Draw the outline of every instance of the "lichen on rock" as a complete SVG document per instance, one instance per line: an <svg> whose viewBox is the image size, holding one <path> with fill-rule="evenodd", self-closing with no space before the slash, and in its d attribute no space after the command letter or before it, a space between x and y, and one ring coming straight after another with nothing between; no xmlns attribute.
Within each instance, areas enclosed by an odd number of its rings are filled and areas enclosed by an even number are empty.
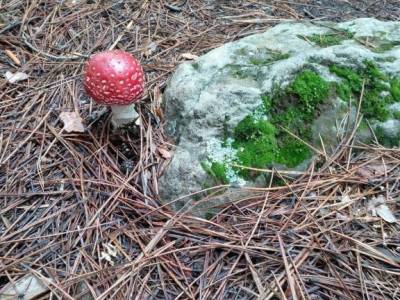
<svg viewBox="0 0 400 300"><path fill-rule="evenodd" d="M246 186L259 186L265 184L266 178L260 170L271 167L301 169L313 158L313 149L320 149L322 141L327 152L335 148L338 142L337 136L343 134L344 126L339 126L345 118L350 126L354 125L358 106L364 118L358 138L369 142L376 136L380 143L391 146L399 146L400 130L400 45L399 22L383 22L372 19L359 19L354 21L337 24L283 23L263 33L248 37L213 50L194 62L181 65L172 77L165 92L167 132L177 145L175 155L160 181L161 198L166 202L200 190L205 186L225 185L227 193L218 195L196 206L195 213L202 215L213 205L235 199L243 194L236 188ZM185 203L191 198L187 197L175 203ZM392 45L380 51L384 43Z"/></svg>

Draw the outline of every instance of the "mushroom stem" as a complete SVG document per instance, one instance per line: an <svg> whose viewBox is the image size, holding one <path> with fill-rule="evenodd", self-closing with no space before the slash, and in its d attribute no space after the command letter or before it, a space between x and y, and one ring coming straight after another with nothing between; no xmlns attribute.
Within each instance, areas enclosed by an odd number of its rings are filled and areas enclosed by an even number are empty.
<svg viewBox="0 0 400 300"><path fill-rule="evenodd" d="M117 128L126 124L133 122L137 120L139 116L135 109L135 105L134 104L131 104L127 105L113 105L111 106L112 112L112 122L113 126Z"/></svg>

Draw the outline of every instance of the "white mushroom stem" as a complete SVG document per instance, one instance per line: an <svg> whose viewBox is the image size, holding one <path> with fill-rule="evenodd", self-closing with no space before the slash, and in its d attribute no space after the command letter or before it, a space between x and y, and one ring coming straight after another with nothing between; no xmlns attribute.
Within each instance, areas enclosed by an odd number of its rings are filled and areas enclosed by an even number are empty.
<svg viewBox="0 0 400 300"><path fill-rule="evenodd" d="M129 104L131 105L113 105L111 106L112 112L112 122L113 126L117 128L124 125L129 123L134 122L138 119L139 115L136 111L135 109L135 105L133 104Z"/></svg>

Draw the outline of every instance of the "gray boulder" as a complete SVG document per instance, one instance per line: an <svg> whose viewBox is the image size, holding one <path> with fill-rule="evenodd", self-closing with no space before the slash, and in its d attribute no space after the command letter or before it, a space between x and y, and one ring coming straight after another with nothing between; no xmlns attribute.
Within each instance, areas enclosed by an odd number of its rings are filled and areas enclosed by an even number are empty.
<svg viewBox="0 0 400 300"><path fill-rule="evenodd" d="M337 146L339 137L353 126L362 89L364 91L360 108L363 118L358 133L359 138L365 141L372 139L371 128L380 142L389 146L399 146L400 132L400 22L383 22L373 19L358 19L350 22L340 23L283 23L261 34L253 35L212 50L195 61L180 65L170 80L164 94L164 99L168 134L176 144L174 155L159 183L161 199L166 202L174 201L173 208L178 209L189 201L194 213L202 216L213 206L245 196L246 191L240 187L263 186L268 178L259 169L273 167L299 170L306 168L315 153L308 145L321 150L321 140L326 151L330 151ZM226 188L216 194L209 193L208 201L196 202L201 195L192 194L219 184Z"/></svg>

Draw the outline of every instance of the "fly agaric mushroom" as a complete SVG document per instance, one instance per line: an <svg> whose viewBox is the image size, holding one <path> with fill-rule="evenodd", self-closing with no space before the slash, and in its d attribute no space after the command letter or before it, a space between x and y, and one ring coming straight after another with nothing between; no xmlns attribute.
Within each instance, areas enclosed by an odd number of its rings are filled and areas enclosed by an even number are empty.
<svg viewBox="0 0 400 300"><path fill-rule="evenodd" d="M112 122L115 127L119 127L125 124L135 121L139 116L133 105L140 100L143 94L144 88L144 74L139 62L130 54L121 50L113 50L99 53L92 56L85 67L84 84L85 90L92 99L99 104L110 106L112 110Z"/></svg>

